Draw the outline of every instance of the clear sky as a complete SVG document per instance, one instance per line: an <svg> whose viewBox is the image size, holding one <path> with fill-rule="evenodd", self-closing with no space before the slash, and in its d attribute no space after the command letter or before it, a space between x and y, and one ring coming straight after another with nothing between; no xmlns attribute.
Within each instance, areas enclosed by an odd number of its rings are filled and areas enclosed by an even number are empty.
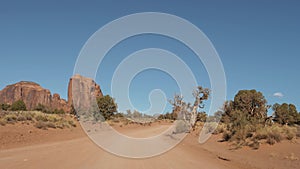
<svg viewBox="0 0 300 169"><path fill-rule="evenodd" d="M214 45L223 63L227 80L227 99L232 99L239 89L255 89L262 92L270 104L286 102L295 104L300 110L300 90L299 86L300 60L300 1L294 0L287 1L265 0L207 1L180 1L168 0L162 1L128 0L86 1L68 0L38 1L29 0L25 1L3 0L0 3L0 86L1 90L7 85L23 80L34 81L46 88L50 89L52 93L59 93L63 98L67 98L67 90L68 80L72 76L75 63L80 50L91 35L100 28L111 21L126 15L141 12L160 12L173 14L190 21L204 32ZM146 48L161 48L172 52L180 56L190 67L196 76L198 83L206 87L211 86L206 72L200 61L195 59L192 52L185 46L169 38L152 35L131 37L118 45L109 52L100 66L96 79L105 94L110 94L111 79L115 68L126 56L138 50ZM155 70L148 70L137 75L130 87L130 95L133 104L141 110L149 108L148 95L151 90L159 88L166 92L167 99L179 90L174 80L165 73Z"/></svg>

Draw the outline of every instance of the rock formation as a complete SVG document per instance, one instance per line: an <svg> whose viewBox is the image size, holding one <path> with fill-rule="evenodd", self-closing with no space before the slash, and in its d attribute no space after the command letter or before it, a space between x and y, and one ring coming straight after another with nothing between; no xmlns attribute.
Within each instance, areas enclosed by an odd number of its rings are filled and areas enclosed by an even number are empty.
<svg viewBox="0 0 300 169"><path fill-rule="evenodd" d="M95 103L95 99L103 96L102 92L99 85L95 83L94 79L84 77L79 75L75 75L70 79L68 87L68 104L69 106L73 105L76 109L83 109L87 110L87 108L91 108L93 103Z"/></svg>
<svg viewBox="0 0 300 169"><path fill-rule="evenodd" d="M62 109L66 112L67 112L71 109L70 108L67 103L66 100L60 98L59 94L55 94L52 96L50 91L47 89L42 88L39 84L32 82L22 81L15 84L9 85L5 87L1 92L0 90L0 103L4 103L11 104L16 101L19 100L23 100L28 110L33 110L38 106L36 105L41 104L45 106L51 110L58 109Z"/></svg>
<svg viewBox="0 0 300 169"><path fill-rule="evenodd" d="M6 86L0 93L0 103L6 103L11 105L14 101L23 100L28 110L34 110L39 103L43 105L50 110L58 110L62 109L66 112L70 111L73 104L76 108L81 107L88 108L92 107L90 103L95 103L93 99L104 96L103 95L99 85L95 83L93 79L88 78L78 75L76 75L70 78L68 89L68 102L60 97L60 95L56 93L52 96L50 90L42 88L39 84L33 82L23 81L10 85ZM77 103L74 105L73 102Z"/></svg>

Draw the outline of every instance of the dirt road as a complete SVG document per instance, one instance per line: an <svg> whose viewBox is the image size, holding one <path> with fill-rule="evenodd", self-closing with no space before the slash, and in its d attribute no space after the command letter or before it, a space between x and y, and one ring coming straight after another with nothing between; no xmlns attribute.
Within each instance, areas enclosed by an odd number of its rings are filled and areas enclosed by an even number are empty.
<svg viewBox="0 0 300 169"><path fill-rule="evenodd" d="M290 141L286 140L273 146L267 145L262 145L259 150L252 150L246 147L236 150L230 150L228 143L222 143L217 141L223 136L219 135L212 136L210 140L204 144L199 144L197 141L198 137L196 132L190 134L181 142L176 147L165 153L151 158L141 159L132 159L116 156L100 148L90 140L80 127L63 130L40 130L28 125L15 124L15 125L0 126L0 169L121 169L212 169L298 169L300 165L300 144L299 140ZM150 126L129 125L125 127L114 126L117 131L128 136L140 138L156 135L166 130L169 126L168 125L154 124Z"/></svg>
<svg viewBox="0 0 300 169"><path fill-rule="evenodd" d="M144 159L131 159L119 157L111 154L103 150L94 144L87 136L84 135L80 138L64 141L29 146L18 148L8 149L0 151L0 169L7 169L67 169L118 169L122 168L127 169L172 169L197 169L201 168L210 169L227 169L241 168L236 166L230 162L219 159L215 154L213 154L197 145L185 140L168 152L156 157ZM136 129L128 130L127 133L132 136L136 136L147 135L147 133L156 133L164 128L160 126L153 126L155 127L144 128L142 132ZM186 138L190 140L194 138Z"/></svg>

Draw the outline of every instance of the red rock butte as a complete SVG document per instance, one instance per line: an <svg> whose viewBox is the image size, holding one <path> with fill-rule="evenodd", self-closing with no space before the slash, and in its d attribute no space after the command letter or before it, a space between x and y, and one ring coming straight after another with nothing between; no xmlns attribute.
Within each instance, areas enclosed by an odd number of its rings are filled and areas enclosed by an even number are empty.
<svg viewBox="0 0 300 169"><path fill-rule="evenodd" d="M14 102L19 100L23 100L28 110L34 110L39 103L51 109L52 110L57 109L61 109L68 113L71 109L71 105L73 104L73 94L75 90L81 92L80 97L86 98L90 98L91 96L96 97L102 97L103 95L99 85L94 82L94 80L78 75L76 75L70 78L68 89L68 101L61 98L59 94L55 93L52 95L49 89L45 89L38 84L34 82L27 81L23 81L13 84L7 86L2 90L0 92L0 103L12 104ZM74 91L74 86L76 87ZM86 104L85 102L81 104Z"/></svg>

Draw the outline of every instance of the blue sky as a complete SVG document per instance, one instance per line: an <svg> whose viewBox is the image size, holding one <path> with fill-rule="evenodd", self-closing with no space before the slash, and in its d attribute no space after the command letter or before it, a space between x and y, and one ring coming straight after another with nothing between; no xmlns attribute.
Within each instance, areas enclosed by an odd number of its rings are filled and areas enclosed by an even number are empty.
<svg viewBox="0 0 300 169"><path fill-rule="evenodd" d="M227 98L232 99L239 89L255 89L262 92L270 104L286 102L295 104L299 112L300 106L299 98L300 92L299 86L300 60L300 21L299 1L294 0L286 1L267 0L263 1L195 1L146 1L142 0L136 1L90 1L84 2L75 0L71 1L13 1L0 1L0 84L1 89L7 85L23 80L34 81L51 90L52 93L58 93L66 99L68 81L72 74L77 57L81 49L90 36L100 28L111 21L126 15L141 12L161 12L173 14L190 21L204 32L214 45L223 63L227 80ZM98 71L96 82L100 84L104 94L110 94L111 77L115 68L126 56L138 50L156 47L171 51L181 57L190 67L197 77L198 84L208 87L210 86L207 74L202 64L188 48L176 41L165 37L152 35L138 36L127 39L113 48L106 56ZM157 87L165 91L168 98L178 91L178 87L173 79L166 74L155 70L148 70L137 75L130 87L130 96L134 105L143 111L149 107L148 96L149 92ZM281 97L274 97L274 93Z"/></svg>

